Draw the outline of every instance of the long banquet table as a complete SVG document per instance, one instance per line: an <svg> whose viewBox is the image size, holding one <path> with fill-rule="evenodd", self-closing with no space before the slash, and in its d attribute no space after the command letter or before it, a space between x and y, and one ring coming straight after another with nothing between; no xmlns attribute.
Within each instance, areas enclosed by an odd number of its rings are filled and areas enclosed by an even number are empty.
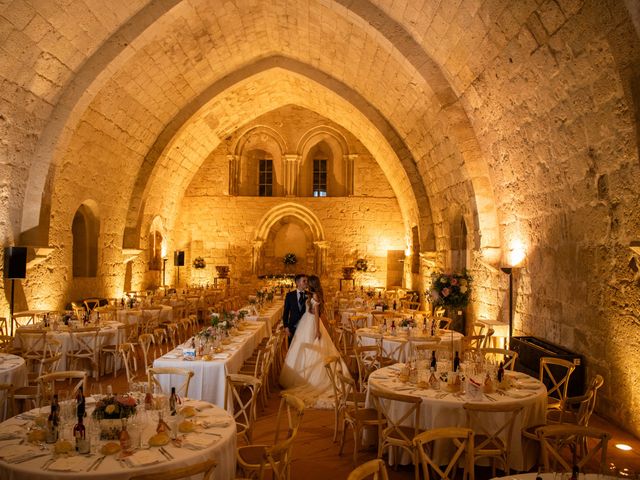
<svg viewBox="0 0 640 480"><path fill-rule="evenodd" d="M256 314L249 314L244 318L248 321L255 322L261 321L266 323L268 331L268 335L271 335L274 326L280 321L282 317L283 303L282 299L276 299L273 303L263 310L262 310ZM249 306L239 309L249 311L253 308Z"/></svg>
<svg viewBox="0 0 640 480"><path fill-rule="evenodd" d="M465 395L453 394L446 391L420 388L416 385L401 382L398 377L400 364L374 371L368 380L369 390L373 388L384 392L408 394L422 397L419 428L423 430L445 427L467 427L466 413L463 407L465 403L489 403L493 405L504 405L516 403L522 405L523 409L514 422L510 462L511 468L521 471L529 470L533 465L537 456L535 451L527 452L520 433L523 428L544 424L546 418L547 392L545 386L539 381L520 372L506 372L515 378L519 389L509 389L502 393L484 394L478 399L469 398ZM490 430L497 425L501 425L507 417L502 413L488 412L479 417L483 425ZM436 443L433 457L445 465L453 452L442 443ZM389 410L399 418L406 412L406 406L395 401ZM373 407L372 399L367 394L367 406ZM403 459L403 463L408 463L408 459Z"/></svg>
<svg viewBox="0 0 640 480"><path fill-rule="evenodd" d="M226 374L238 372L246 359L250 358L262 339L268 336L266 323L260 322L248 322L245 327L237 336L231 337L231 343L222 346L224 352L212 355L212 360L204 360L200 358L195 360L185 360L180 351L184 345L156 359L153 364L154 367L177 367L193 371L194 375L190 382L188 396L194 398L210 402L220 407L224 407ZM164 376L160 381L164 391L169 391L170 387L178 385L180 380L171 376Z"/></svg>
<svg viewBox="0 0 640 480"><path fill-rule="evenodd" d="M151 413L147 418L141 431L142 448L136 450L132 456L123 458L120 454L109 455L94 469L87 471L101 456L99 447L107 441L101 441L93 454L85 455L66 454L53 456L50 444L42 447L25 442L28 429L33 426L33 422L37 409L26 414L14 417L0 424L0 479L5 480L57 480L63 478L78 480L100 479L109 480L113 478L124 480L143 474L154 474L172 469L193 465L214 457L217 463L214 475L216 479L230 480L235 478L236 425L231 415L222 409L202 401L185 401L184 405L191 405L199 410L196 417L190 418L196 422L208 421L210 428L198 427L197 432L181 435L182 441L181 448L170 442L164 448L172 458L165 458L156 447L145 447L148 438L154 434L158 418ZM49 408L45 406L40 414L48 414ZM131 424L128 429L132 434L134 428ZM88 409L89 415L93 409L91 404ZM70 439L68 431L65 438ZM11 464L10 460L18 460Z"/></svg>

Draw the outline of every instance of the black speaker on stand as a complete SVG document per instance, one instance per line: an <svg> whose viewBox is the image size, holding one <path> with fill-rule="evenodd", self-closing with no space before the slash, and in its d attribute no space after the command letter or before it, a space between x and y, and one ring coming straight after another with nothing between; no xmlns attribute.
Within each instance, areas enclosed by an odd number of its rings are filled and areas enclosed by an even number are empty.
<svg viewBox="0 0 640 480"><path fill-rule="evenodd" d="M175 251L174 254L174 266L176 267L177 273L177 277L176 288L180 287L179 286L179 268L185 265L185 252L183 251Z"/></svg>
<svg viewBox="0 0 640 480"><path fill-rule="evenodd" d="M27 247L17 247L5 247L4 252L4 277L11 280L10 311L10 335L13 336L14 332L14 302L15 280L18 279L26 279Z"/></svg>

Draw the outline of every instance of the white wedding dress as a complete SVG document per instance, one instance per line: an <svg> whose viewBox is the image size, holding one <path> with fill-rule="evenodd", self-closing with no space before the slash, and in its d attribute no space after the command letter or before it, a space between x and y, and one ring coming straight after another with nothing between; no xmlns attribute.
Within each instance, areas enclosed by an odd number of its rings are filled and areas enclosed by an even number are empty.
<svg viewBox="0 0 640 480"><path fill-rule="evenodd" d="M299 322L288 351L280 377L280 384L286 389L286 393L291 393L302 399L307 406L314 406L318 408L333 408L334 402L332 385L324 367L325 359L330 356L340 356L328 332L321 321L318 322L321 334L321 338L317 340L315 316L312 312L318 302L311 298L311 311L307 310ZM343 363L343 371L348 371Z"/></svg>

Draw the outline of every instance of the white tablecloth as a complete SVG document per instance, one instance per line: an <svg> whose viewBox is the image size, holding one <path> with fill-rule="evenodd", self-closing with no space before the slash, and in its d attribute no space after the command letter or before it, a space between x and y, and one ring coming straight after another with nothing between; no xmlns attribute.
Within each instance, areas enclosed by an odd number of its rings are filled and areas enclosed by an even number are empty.
<svg viewBox="0 0 640 480"><path fill-rule="evenodd" d="M213 357L212 361L197 360L189 361L183 360L176 350L174 350L155 360L153 364L154 367L176 367L190 370L195 373L190 382L188 397L211 402L220 407L224 407L226 374L238 372L246 359L250 358L254 350L267 335L266 323L257 322L235 337L231 337L231 344L223 345L224 352ZM163 376L161 384L164 391L170 391L170 387L178 385L180 379L167 376Z"/></svg>
<svg viewBox="0 0 640 480"><path fill-rule="evenodd" d="M0 383L5 384L13 384L14 388L19 388L27 385L27 370L25 360L18 356L4 353L0 353ZM6 404L5 407L5 411L0 413L0 418L5 418L6 414ZM0 395L3 395L2 401L4 402L6 394L3 391Z"/></svg>
<svg viewBox="0 0 640 480"><path fill-rule="evenodd" d="M116 317L119 322L133 324L142 320L142 309L138 308L133 309L118 309L116 312ZM150 314L152 318L157 319L158 323L165 323L173 321L173 307L169 305L158 305L160 309L144 309Z"/></svg>
<svg viewBox="0 0 640 480"><path fill-rule="evenodd" d="M395 336L386 333L383 337L382 347L384 356L392 358L400 363L409 360L410 352L410 346L407 334L399 334ZM437 345L442 346L446 346L454 351L461 352L461 341L463 337L461 333L453 331L445 331L448 333L439 333L441 340ZM357 331L358 334L364 334L364 336L360 336L362 346L374 345L376 342L374 338L365 336L368 334L379 334L378 328L362 328ZM420 337L416 338L419 342Z"/></svg>
<svg viewBox="0 0 640 480"><path fill-rule="evenodd" d="M67 352L72 348L71 335L69 331L66 327L61 327L56 331L49 330L46 336L55 338L61 342L61 350L62 356L58 366L57 371L61 371L68 370L67 359ZM122 330L118 330L118 326L123 324L116 322L111 322L100 328L98 340L100 345L115 345L116 341L125 342L125 334ZM14 347L21 348L20 336L16 336L14 340ZM120 358L117 358L118 364L119 367ZM92 325L88 325L90 328Z"/></svg>
<svg viewBox="0 0 640 480"><path fill-rule="evenodd" d="M445 427L467 427L466 413L463 407L464 403L489 402L495 405L516 403L523 406L523 412L515 419L512 439L510 465L513 470L526 471L533 466L537 457L537 449L535 444L523 444L521 430L526 427L544 424L546 420L546 389L542 383L519 372L512 373L532 384L537 381L536 389L527 389L507 391L508 395L491 394L489 399L484 393L480 400L449 394L441 398L442 391L417 389L415 385L401 383L397 377L400 365L396 365L378 370L372 373L369 379L369 387L385 391L419 396L423 399L420 412L420 428L424 430ZM504 423L505 415L496 413L489 413L479 417L488 430ZM453 452L436 444L434 457L445 465ZM390 412L400 418L406 410L405 405L395 401ZM373 407L372 399L367 394L367 407ZM402 462L409 462L407 458Z"/></svg>
<svg viewBox="0 0 640 480"><path fill-rule="evenodd" d="M266 322L268 330L268 335L271 335L274 326L281 320L282 316L283 305L282 302L275 302L266 308L257 315L247 315L245 319L252 322L261 321ZM238 310L244 310L251 311L253 307L247 306Z"/></svg>
<svg viewBox="0 0 640 480"><path fill-rule="evenodd" d="M10 464L0 459L0 479L5 480L49 480L67 478L75 480L92 479L113 479L126 480L135 475L157 473L171 469L196 464L211 458L215 459L217 463L214 475L216 480L230 480L235 478L236 426L231 416L223 410L212 405L205 405L198 401L195 406L206 413L210 413L217 420L224 420L227 426L220 426L205 430L211 433L212 444L202 449L194 450L187 448L179 448L170 443L164 447L175 459L171 460L163 459L158 463L136 467L130 467L123 463L117 461L117 455L107 456L97 469L87 472L85 471L98 456L88 457L79 456L78 460L88 466L80 471L66 472L42 470L43 465L51 459L48 444L45 451L37 449L35 455L45 454L22 463ZM13 417L0 425L0 432L12 425L22 424L25 436L27 427L33 423ZM156 421L149 421L141 435L146 439L155 433ZM158 452L157 447L151 447L148 452ZM197 433L186 434L187 439ZM15 448L26 448L27 444ZM48 407L42 410L48 412Z"/></svg>

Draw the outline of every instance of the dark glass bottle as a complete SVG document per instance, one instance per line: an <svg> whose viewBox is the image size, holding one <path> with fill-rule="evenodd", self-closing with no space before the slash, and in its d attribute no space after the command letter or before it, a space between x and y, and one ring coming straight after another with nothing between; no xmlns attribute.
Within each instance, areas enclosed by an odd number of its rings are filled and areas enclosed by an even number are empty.
<svg viewBox="0 0 640 480"><path fill-rule="evenodd" d="M435 335L435 321L432 321L431 324L431 337L434 337Z"/></svg>
<svg viewBox="0 0 640 480"><path fill-rule="evenodd" d="M171 394L169 400L169 407L171 415L174 416L176 415L177 401L176 393L175 391L175 387L171 387Z"/></svg>
<svg viewBox="0 0 640 480"><path fill-rule="evenodd" d="M456 372L459 370L460 364L460 360L458 351L456 351L455 354L453 361L453 371Z"/></svg>
<svg viewBox="0 0 640 480"><path fill-rule="evenodd" d="M397 308L397 303L395 299L393 302L393 310L395 311Z"/></svg>
<svg viewBox="0 0 640 480"><path fill-rule="evenodd" d="M58 395L54 393L47 422L47 430L46 443L53 444L58 440L59 412Z"/></svg>
<svg viewBox="0 0 640 480"><path fill-rule="evenodd" d="M497 379L499 383L502 382L504 375L504 363L502 362L500 362L499 367L497 373Z"/></svg>
<svg viewBox="0 0 640 480"><path fill-rule="evenodd" d="M75 449L80 453L88 453L87 443L86 438L86 429L83 423L83 416L78 414L78 420L76 424L73 429L73 435L75 439Z"/></svg>
<svg viewBox="0 0 640 480"><path fill-rule="evenodd" d="M76 403L77 401L76 409L76 413L79 418L80 416L84 418L86 415L86 403L82 386L78 387L78 392L76 396Z"/></svg>
<svg viewBox="0 0 640 480"><path fill-rule="evenodd" d="M433 370L434 372L437 371L437 367L436 352L434 351L432 351L430 366Z"/></svg>
<svg viewBox="0 0 640 480"><path fill-rule="evenodd" d="M145 405L145 410L152 410L153 408L153 393L152 395L151 390L148 386L145 395L144 403Z"/></svg>
<svg viewBox="0 0 640 480"><path fill-rule="evenodd" d="M570 480L578 480L579 476L579 468L578 466L574 464L572 470L572 476L571 474Z"/></svg>

